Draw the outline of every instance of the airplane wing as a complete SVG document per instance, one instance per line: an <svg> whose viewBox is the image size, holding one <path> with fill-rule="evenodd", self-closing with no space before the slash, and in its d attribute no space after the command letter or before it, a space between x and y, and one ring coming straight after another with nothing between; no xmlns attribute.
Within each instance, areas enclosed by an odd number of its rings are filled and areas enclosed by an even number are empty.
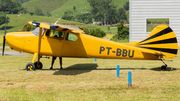
<svg viewBox="0 0 180 101"><path fill-rule="evenodd" d="M47 29L51 29L54 30L58 28L57 26L54 26L51 24L46 23L42 22L33 22L31 21L27 23L29 23L29 24L34 26L43 28Z"/></svg>
<svg viewBox="0 0 180 101"><path fill-rule="evenodd" d="M66 32L79 33L83 33L85 32L77 27L66 25L56 24L52 24L41 22L36 22L32 21L34 22L31 21L29 22L28 23L34 26L43 28L48 29L61 31Z"/></svg>

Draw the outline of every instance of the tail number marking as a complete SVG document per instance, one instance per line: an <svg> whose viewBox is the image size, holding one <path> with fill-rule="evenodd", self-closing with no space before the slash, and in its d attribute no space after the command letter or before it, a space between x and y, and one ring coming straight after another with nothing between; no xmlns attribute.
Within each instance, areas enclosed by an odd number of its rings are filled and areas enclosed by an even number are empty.
<svg viewBox="0 0 180 101"><path fill-rule="evenodd" d="M121 56L122 55L124 57L129 56L130 58L134 57L134 50L130 50L117 48L116 51L112 51L112 48L110 47L106 47L100 46L99 54L100 54L106 50L107 50L107 55L111 54L112 53L116 53L116 56Z"/></svg>

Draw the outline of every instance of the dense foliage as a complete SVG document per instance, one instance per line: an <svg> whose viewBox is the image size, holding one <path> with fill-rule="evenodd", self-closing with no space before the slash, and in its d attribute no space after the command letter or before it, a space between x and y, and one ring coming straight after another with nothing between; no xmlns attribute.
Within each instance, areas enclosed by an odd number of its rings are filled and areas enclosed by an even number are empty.
<svg viewBox="0 0 180 101"><path fill-rule="evenodd" d="M127 16L125 12L126 6L126 5L130 3L126 3L125 7L124 5L125 8L119 8L117 11L117 7L113 1L114 0L88 0L88 3L89 1L91 8L92 6L91 13L92 15L96 22L97 21L101 21L104 25L111 24L121 23L123 20L127 20Z"/></svg>
<svg viewBox="0 0 180 101"><path fill-rule="evenodd" d="M127 14L126 11L129 10L129 2L126 3L123 8L118 8L117 10L117 7L113 1L114 0L88 0L89 4L90 2L91 9L90 13L87 13L74 16L73 12L69 10L68 9L65 13L64 11L64 17L63 15L62 19L76 21L83 23L92 23L93 21L101 23L101 25L107 25L112 24L123 23L128 22ZM73 5L73 10L76 11L76 7L74 6Z"/></svg>
<svg viewBox="0 0 180 101"><path fill-rule="evenodd" d="M5 23L6 14L16 14L20 11L24 9L21 7L21 3L19 1L21 0L14 1L16 0L0 0L0 25L1 25ZM9 18L7 16L7 24L9 22ZM23 0L22 1L23 3Z"/></svg>
<svg viewBox="0 0 180 101"><path fill-rule="evenodd" d="M87 24L92 22L92 18L90 13L85 13L87 14L77 15L75 19L79 22L84 23L86 23Z"/></svg>
<svg viewBox="0 0 180 101"><path fill-rule="evenodd" d="M99 28L94 29L90 29L86 28L82 31L86 32L84 33L87 34L98 37L102 38L102 37L106 36L106 33Z"/></svg>
<svg viewBox="0 0 180 101"><path fill-rule="evenodd" d="M21 6L22 4L23 3L28 1L30 0L0 0L0 12L4 12L10 14L16 14L20 12L26 12L27 10Z"/></svg>
<svg viewBox="0 0 180 101"><path fill-rule="evenodd" d="M30 23L25 23L27 24L24 24L22 31L30 31L35 29L36 27L32 25L28 24Z"/></svg>
<svg viewBox="0 0 180 101"><path fill-rule="evenodd" d="M41 9L37 8L35 10L35 14L39 16L44 16L44 14L43 14Z"/></svg>
<svg viewBox="0 0 180 101"><path fill-rule="evenodd" d="M19 4L18 4L13 0L0 0L0 12L12 13L15 14L13 13L18 13L18 10L19 12L21 8Z"/></svg>
<svg viewBox="0 0 180 101"><path fill-rule="evenodd" d="M31 0L15 0L16 3L20 5L22 5L22 3L29 1Z"/></svg>
<svg viewBox="0 0 180 101"><path fill-rule="evenodd" d="M112 37L111 40L115 41L124 39L128 39L129 37L129 28L125 26L122 24L118 24L117 27L118 31L117 34Z"/></svg>
<svg viewBox="0 0 180 101"><path fill-rule="evenodd" d="M5 23L6 16L4 12L0 12L0 26ZM9 17L7 17L7 24L9 21Z"/></svg>

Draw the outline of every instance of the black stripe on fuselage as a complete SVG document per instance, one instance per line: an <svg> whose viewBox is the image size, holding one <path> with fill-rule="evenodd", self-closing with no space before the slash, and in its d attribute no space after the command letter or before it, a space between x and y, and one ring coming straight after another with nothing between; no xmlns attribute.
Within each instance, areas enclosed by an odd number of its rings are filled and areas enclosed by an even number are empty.
<svg viewBox="0 0 180 101"><path fill-rule="evenodd" d="M140 44L138 45L143 45L156 44L162 44L167 43L165 44L172 43L177 43L177 41L176 37L174 38L173 38L162 40L152 42Z"/></svg>
<svg viewBox="0 0 180 101"><path fill-rule="evenodd" d="M155 38L168 33L172 32L172 29L169 27L155 34L150 37L149 37L146 39L140 42L141 43L148 40Z"/></svg>
<svg viewBox="0 0 180 101"><path fill-rule="evenodd" d="M158 51L169 53L173 54L177 54L177 49L172 49L162 48L158 48L146 47L142 47L140 48L144 48Z"/></svg>

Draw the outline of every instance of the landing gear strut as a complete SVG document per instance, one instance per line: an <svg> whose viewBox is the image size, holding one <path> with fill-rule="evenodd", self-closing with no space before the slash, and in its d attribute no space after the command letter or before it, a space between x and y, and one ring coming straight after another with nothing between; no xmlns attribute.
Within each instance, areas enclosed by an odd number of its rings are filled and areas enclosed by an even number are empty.
<svg viewBox="0 0 180 101"><path fill-rule="evenodd" d="M166 70L167 64L166 65L165 63L161 58L161 61L165 64L163 65L161 66L161 70Z"/></svg>

